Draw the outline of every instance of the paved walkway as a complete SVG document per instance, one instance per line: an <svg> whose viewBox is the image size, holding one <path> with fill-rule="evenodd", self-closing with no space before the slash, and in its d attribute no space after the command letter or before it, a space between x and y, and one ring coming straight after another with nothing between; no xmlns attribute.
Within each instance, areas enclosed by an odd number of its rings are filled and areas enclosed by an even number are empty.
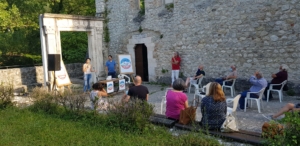
<svg viewBox="0 0 300 146"><path fill-rule="evenodd" d="M261 126L262 126L264 122L268 121L267 119L263 117L263 114L266 115L274 114L276 112L287 103L300 103L300 97L296 97L296 96L292 97L290 96L284 95L283 100L280 104L278 97L276 94L272 94L274 95L274 99L268 102L263 102L263 108L262 113L258 113L257 107L255 102L253 102L253 106L249 108L248 108L246 112L239 110L236 112L237 122L238 120L238 125L241 129L246 130L257 132L261 132ZM157 85L143 84L148 87L149 90L151 95L150 94L149 102L155 105L155 111L156 113L160 113L160 108L161 98L164 94L163 87L158 85ZM191 93L187 93L188 97L189 105L191 105L193 100L194 95L193 97L194 90L192 90ZM201 121L201 114L200 109L198 106L196 118L199 121ZM230 96L229 89L228 92L224 92L226 93L226 97L231 98ZM163 109L163 115L165 111L165 105ZM232 107L232 104L228 104L227 106ZM284 116L280 117L281 118Z"/></svg>

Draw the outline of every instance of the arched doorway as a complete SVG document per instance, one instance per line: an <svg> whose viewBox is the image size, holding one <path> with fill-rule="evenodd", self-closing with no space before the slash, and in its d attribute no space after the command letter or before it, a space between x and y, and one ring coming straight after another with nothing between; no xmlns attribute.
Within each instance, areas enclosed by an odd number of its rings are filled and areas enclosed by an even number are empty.
<svg viewBox="0 0 300 146"><path fill-rule="evenodd" d="M136 74L141 76L144 82L145 81L149 81L148 65L148 61L147 46L146 48L145 44L136 44L135 49L134 47L135 55L135 64Z"/></svg>

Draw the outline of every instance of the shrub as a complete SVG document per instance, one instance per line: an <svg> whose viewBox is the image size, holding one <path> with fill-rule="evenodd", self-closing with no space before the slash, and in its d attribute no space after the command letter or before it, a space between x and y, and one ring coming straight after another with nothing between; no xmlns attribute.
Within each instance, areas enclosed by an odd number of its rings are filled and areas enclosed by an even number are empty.
<svg viewBox="0 0 300 146"><path fill-rule="evenodd" d="M123 130L130 131L139 131L141 132L149 128L150 125L149 118L154 112L153 111L153 105L148 104L147 102L136 99L137 100L132 100L127 103L114 103L113 106L110 106L107 113L107 119L109 120L109 124L114 127L118 127Z"/></svg>
<svg viewBox="0 0 300 146"><path fill-rule="evenodd" d="M280 146L282 145L293 146L299 145L300 141L299 139L300 135L299 130L300 132L300 113L298 112L287 112L286 114L285 112L285 117L281 120L279 122L285 125L283 132L283 136L279 135L276 136L272 139L268 139L267 141L269 145Z"/></svg>
<svg viewBox="0 0 300 146"><path fill-rule="evenodd" d="M84 104L87 100L86 95L82 94L79 90L75 90L71 91L67 90L57 96L55 99L57 101L55 102L64 106L65 110L69 110L73 112L76 111L76 112L84 110Z"/></svg>
<svg viewBox="0 0 300 146"><path fill-rule="evenodd" d="M293 89L289 89L286 93L287 93L287 95L291 96L295 96L296 93L295 92Z"/></svg>
<svg viewBox="0 0 300 146"><path fill-rule="evenodd" d="M31 98L33 99L34 103L30 108L31 110L36 111L43 111L49 113L53 113L57 111L57 106L58 106L55 102L54 104L55 98L55 94L52 92L48 92L47 88L41 87L35 87L30 95Z"/></svg>
<svg viewBox="0 0 300 146"><path fill-rule="evenodd" d="M13 86L11 84L5 85L2 83L0 85L0 109L3 109L9 106L12 106L13 105L12 100L14 96L13 91Z"/></svg>
<svg viewBox="0 0 300 146"><path fill-rule="evenodd" d="M31 109L37 110L41 110L47 112L54 113L52 112L57 112L59 106L62 105L66 111L74 112L78 112L84 110L84 104L87 100L85 95L81 93L78 93L81 91L75 90L72 91L66 90L62 93L57 92L57 93L52 92L48 92L46 88L41 88L37 87L32 90L31 96L34 100L34 104Z"/></svg>

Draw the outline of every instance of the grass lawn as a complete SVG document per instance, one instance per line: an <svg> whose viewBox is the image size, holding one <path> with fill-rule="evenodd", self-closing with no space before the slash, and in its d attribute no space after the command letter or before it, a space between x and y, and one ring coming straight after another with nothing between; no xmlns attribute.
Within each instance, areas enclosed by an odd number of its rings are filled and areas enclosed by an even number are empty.
<svg viewBox="0 0 300 146"><path fill-rule="evenodd" d="M220 145L215 139L205 138L199 134L190 134L185 136L175 137L170 134L165 128L156 126L146 132L140 133L131 133L123 131L118 128L114 128L103 125L92 125L85 120L76 120L78 121L64 119L42 113L32 112L26 109L8 108L0 111L0 145L72 145L160 145L158 146L167 145L188 145L192 144L207 145Z"/></svg>

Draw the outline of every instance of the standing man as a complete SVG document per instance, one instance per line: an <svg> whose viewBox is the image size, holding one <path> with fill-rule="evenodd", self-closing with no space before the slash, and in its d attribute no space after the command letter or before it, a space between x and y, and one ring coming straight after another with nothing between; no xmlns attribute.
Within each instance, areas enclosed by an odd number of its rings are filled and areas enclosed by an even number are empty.
<svg viewBox="0 0 300 146"><path fill-rule="evenodd" d="M171 86L175 80L179 78L179 73L180 67L181 57L180 59L179 54L178 52L174 52L174 54L171 60L172 66L172 81Z"/></svg>
<svg viewBox="0 0 300 146"><path fill-rule="evenodd" d="M137 75L134 80L134 84L136 85L130 88L129 89L128 94L127 92L127 97L123 100L126 102L130 101L128 100L131 99L136 99L136 98L141 100L144 101L148 101L149 93L149 92L148 88L142 85L142 80L141 76Z"/></svg>
<svg viewBox="0 0 300 146"><path fill-rule="evenodd" d="M115 72L116 68L116 64L114 60L112 60L112 56L110 54L108 57L108 61L106 63L106 71L109 77L110 75L112 78L116 78L116 70Z"/></svg>
<svg viewBox="0 0 300 146"><path fill-rule="evenodd" d="M264 92L264 96L263 100L267 100L267 94L270 84L280 84L284 81L288 79L288 75L287 68L289 68L285 65L281 65L279 69L279 72L275 74L272 74L272 78L273 78L271 81L271 83L269 83ZM281 85L277 86L273 86L273 89L279 89L277 90L281 89ZM271 91L269 94L269 100L272 100L273 98Z"/></svg>

